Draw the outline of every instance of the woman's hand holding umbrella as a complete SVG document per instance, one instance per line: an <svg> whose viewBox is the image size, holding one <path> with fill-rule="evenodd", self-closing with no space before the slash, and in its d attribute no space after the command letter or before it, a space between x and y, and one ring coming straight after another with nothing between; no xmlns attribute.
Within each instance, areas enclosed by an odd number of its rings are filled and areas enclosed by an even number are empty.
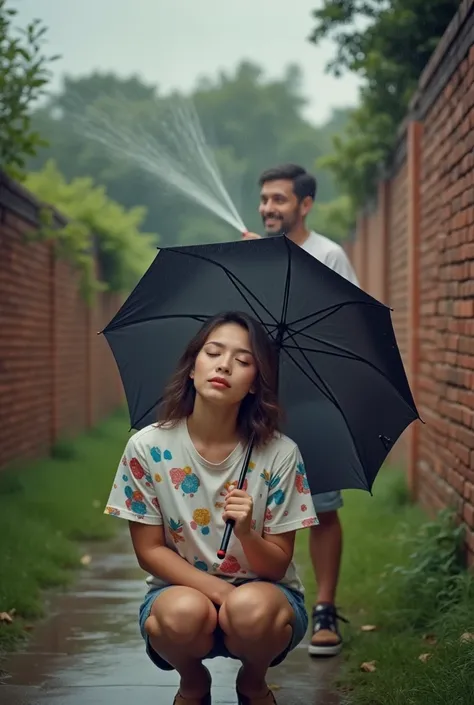
<svg viewBox="0 0 474 705"><path fill-rule="evenodd" d="M251 532L252 526L253 501L251 496L242 490L237 489L233 489L226 496L225 501L223 517L226 522L230 520L233 524L235 536L240 540Z"/></svg>

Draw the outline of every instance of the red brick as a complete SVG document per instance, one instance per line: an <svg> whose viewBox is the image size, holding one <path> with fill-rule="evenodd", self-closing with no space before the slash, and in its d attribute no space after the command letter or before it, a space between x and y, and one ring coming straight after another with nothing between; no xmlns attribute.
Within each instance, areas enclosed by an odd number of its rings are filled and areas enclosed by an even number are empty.
<svg viewBox="0 0 474 705"><path fill-rule="evenodd" d="M417 406L426 424L418 426L416 456L416 484L419 498L423 505L434 510L452 504L470 527L467 537L471 560L474 565L474 244L474 47L462 56L456 37L450 55L459 57L459 66L450 76L424 117L419 156L420 174L417 203L409 203L411 196L407 161L400 163L389 184L388 251L385 262L380 262L381 244L374 233L374 216L369 221L369 235L365 251L359 238L352 246L370 274L368 281L374 281L377 267L387 272L388 303L393 309L392 318L403 361L408 365L411 337L409 327L411 305L418 304L417 323L418 356L415 384ZM409 302L410 219L417 216L419 240L417 249L414 276L418 286L419 302ZM397 458L408 459L404 436L397 446Z"/></svg>
<svg viewBox="0 0 474 705"><path fill-rule="evenodd" d="M470 482L466 482L465 484L464 491L464 496L465 500L474 504L474 484Z"/></svg>
<svg viewBox="0 0 474 705"><path fill-rule="evenodd" d="M109 413L121 403L123 398L115 363L106 343L95 334L113 315L121 303L116 295L100 294L94 311L89 311L79 292L78 277L70 265L52 258L49 244L25 241L24 235L31 232L31 226L6 209L0 224L0 357L2 361L0 420L0 469L14 460L46 454L59 435L70 435L80 432Z"/></svg>
<svg viewBox="0 0 474 705"><path fill-rule="evenodd" d="M467 546L470 552L474 553L474 531L467 529L466 532L466 540Z"/></svg>
<svg viewBox="0 0 474 705"><path fill-rule="evenodd" d="M466 503L464 506L463 515L463 519L465 522L471 529L474 528L474 506L470 504Z"/></svg>

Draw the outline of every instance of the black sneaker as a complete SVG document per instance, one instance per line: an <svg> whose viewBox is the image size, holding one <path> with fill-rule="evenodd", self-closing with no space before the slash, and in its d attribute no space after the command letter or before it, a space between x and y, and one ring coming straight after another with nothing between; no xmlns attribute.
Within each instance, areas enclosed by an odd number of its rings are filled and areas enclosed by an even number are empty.
<svg viewBox="0 0 474 705"><path fill-rule="evenodd" d="M308 653L312 656L333 656L339 654L342 649L343 644L343 640L338 627L338 619L348 624L348 620L339 615L335 606L328 603L319 603L313 608L312 617L312 624L313 634L308 649Z"/></svg>

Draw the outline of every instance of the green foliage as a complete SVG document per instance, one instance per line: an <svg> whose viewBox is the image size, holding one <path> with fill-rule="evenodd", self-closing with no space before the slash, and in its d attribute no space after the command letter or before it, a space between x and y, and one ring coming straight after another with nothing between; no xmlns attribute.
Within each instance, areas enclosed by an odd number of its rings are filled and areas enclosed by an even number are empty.
<svg viewBox="0 0 474 705"><path fill-rule="evenodd" d="M346 195L342 195L327 203L316 203L308 223L312 229L338 242L343 242L347 239L352 229L354 221L354 214L350 198Z"/></svg>
<svg viewBox="0 0 474 705"><path fill-rule="evenodd" d="M76 447L74 443L67 439L59 439L52 447L50 453L51 457L56 460L70 460L74 459L76 452Z"/></svg>
<svg viewBox="0 0 474 705"><path fill-rule="evenodd" d="M334 174L338 185L351 199L354 211L374 193L380 165L388 160L395 143L398 128L407 112L409 101L415 90L421 73L459 5L459 0L437 0L427 3L422 0L324 0L322 6L313 13L316 23L310 39L316 44L329 38L336 43L336 54L327 69L337 76L348 70L360 76L363 81L360 105L352 113L345 133L334 141L334 154L323 162Z"/></svg>
<svg viewBox="0 0 474 705"><path fill-rule="evenodd" d="M472 578L465 570L464 526L458 522L454 513L450 510L441 511L434 521L425 523L414 536L405 535L403 539L410 549L410 557L408 562L402 565L389 565L380 591L396 585L398 590L398 600L396 606L398 620L410 625L417 630L429 627L438 614L444 612L460 602L467 588L474 595Z"/></svg>
<svg viewBox="0 0 474 705"><path fill-rule="evenodd" d="M44 92L44 88L50 79L49 64L59 57L46 57L41 50L46 29L40 20L34 20L26 28L17 30L13 24L18 11L5 0L0 0L0 169L7 170L12 176L22 176L26 158L35 155L38 147L45 144L41 139L39 133L31 127L31 110L34 103Z"/></svg>
<svg viewBox="0 0 474 705"><path fill-rule="evenodd" d="M166 140L166 121L169 116L170 102L176 95L161 95L157 89L134 78L122 79L110 74L94 74L80 78L67 78L60 93L51 97L47 104L36 112L35 124L51 145L30 162L34 169L40 168L52 157L67 180L89 175L97 183L104 184L110 197L128 209L139 203L147 207L147 213L143 225L146 230L159 232L163 245L229 240L239 235L208 212L164 187L163 183L134 165L112 155L99 144L81 135L74 125L88 111L98 109L106 116L112 131L117 125L117 114L120 122L161 142ZM305 102L301 92L301 76L298 67L289 67L280 79L268 79L258 66L244 61L234 72L222 73L212 80L202 79L189 95L196 108L208 142L214 149L215 156L226 185L247 227L259 231L261 224L258 214L258 178L262 170L279 163L289 161L297 162L314 171L316 160L331 150L331 137L344 124L347 112L343 110L336 111L327 126L315 127L302 117ZM338 195L331 172L322 168L317 173L319 185L317 202L327 202Z"/></svg>
<svg viewBox="0 0 474 705"><path fill-rule="evenodd" d="M462 531L447 511L430 522L419 506L408 501L405 472L387 467L382 469L375 483L373 498L363 491L344 492L344 509L341 513L345 544L337 600L342 614L349 618L350 625L342 626L345 638L344 663L337 679L342 701L357 705L465 705L474 703L474 682L472 676L474 640L465 635L474 634L474 576L463 569ZM314 575L308 558L307 537L300 531L296 541L296 561L301 568L307 592L307 604L310 609L315 593ZM361 664L374 661L376 671L367 673L361 670ZM368 631L361 629L365 625L373 625L376 629ZM386 568L389 559L393 567Z"/></svg>
<svg viewBox="0 0 474 705"><path fill-rule="evenodd" d="M70 582L80 565L81 548L76 542L111 538L120 527L102 512L110 489L113 467L127 440L127 426L125 410L121 410L99 426L97 432L85 434L73 441L57 445L63 449L53 458L47 458L5 469L0 474L0 534L2 538L2 549L0 553L0 611L16 610L13 624L0 623L0 652L15 647L25 635L24 627L31 627L31 621L44 615L44 588L64 585Z"/></svg>
<svg viewBox="0 0 474 705"><path fill-rule="evenodd" d="M53 239L57 245L59 255L69 259L80 271L83 292L89 299L95 290L107 288L113 291L126 293L132 288L156 255L157 236L140 232L139 228L146 214L145 208L135 207L128 210L108 197L104 186L95 186L92 179L87 177L77 178L68 183L53 162L49 161L41 171L28 174L24 185L43 202L51 205L70 220L64 227L53 227L53 212L46 206L43 211L42 225L36 236L42 239ZM96 272L94 254L97 249L100 272Z"/></svg>

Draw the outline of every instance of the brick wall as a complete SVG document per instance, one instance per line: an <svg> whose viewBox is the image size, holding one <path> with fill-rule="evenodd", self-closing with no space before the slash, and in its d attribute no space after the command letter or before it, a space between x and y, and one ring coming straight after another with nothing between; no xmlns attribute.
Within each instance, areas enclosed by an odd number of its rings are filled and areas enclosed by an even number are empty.
<svg viewBox="0 0 474 705"><path fill-rule="evenodd" d="M14 460L46 454L58 438L75 434L90 427L122 403L123 395L115 363L105 340L96 334L112 318L120 303L117 295L102 293L93 308L88 307L80 295L77 275L70 265L56 258L51 243L27 242L27 235L34 230L38 221L38 205L31 195L0 172L0 469Z"/></svg>
<svg viewBox="0 0 474 705"><path fill-rule="evenodd" d="M365 289L390 304L398 342L420 413L425 423L412 425L393 451L394 458L406 462L413 494L430 510L452 505L466 525L470 562L474 561L474 0L464 0L422 75L405 122L400 129L399 140L386 181L380 184L377 198L359 218L356 235L348 250ZM385 286L377 272L384 272Z"/></svg>

